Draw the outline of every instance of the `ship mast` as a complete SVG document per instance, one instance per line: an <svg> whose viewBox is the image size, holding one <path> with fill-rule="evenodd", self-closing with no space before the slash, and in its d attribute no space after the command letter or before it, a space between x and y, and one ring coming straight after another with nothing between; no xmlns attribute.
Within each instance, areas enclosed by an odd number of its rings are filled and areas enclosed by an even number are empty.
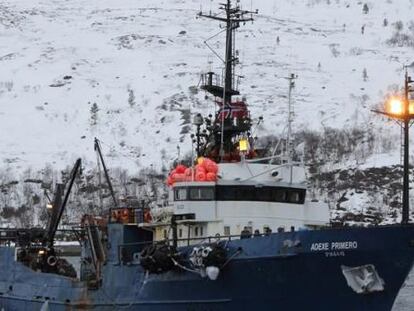
<svg viewBox="0 0 414 311"><path fill-rule="evenodd" d="M209 71L203 78L203 85L200 87L218 98L221 98L221 110L222 115L218 114L221 118L220 122L219 153L220 160L222 161L226 150L225 145L229 145L229 140L232 136L245 131L247 127L228 127L226 123L226 119L230 119L225 116L226 109L230 116L231 110L232 96L240 95L235 85L235 67L238 62L235 49L235 35L236 29L240 27L240 23L245 23L249 21L253 21L253 14L259 13L257 12L242 10L239 4L233 5L231 0L227 0L220 8L221 12L216 14L199 12L198 16L215 20L225 24L226 40L225 54L224 59L219 58L224 62L224 78L220 79L220 77ZM228 136L225 132L230 132ZM212 80L215 76L215 81Z"/></svg>
<svg viewBox="0 0 414 311"><path fill-rule="evenodd" d="M226 45L224 63L225 67L224 76L224 83L223 87L216 85L210 85L211 88L205 89L216 96L223 98L223 102L227 105L231 101L231 97L235 95L239 95L238 91L234 89L234 69L239 59L235 55L235 30L240 27L240 23L244 23L253 20L252 14L257 14L257 12L242 10L239 5L233 6L231 0L227 0L227 3L223 4L220 8L225 14L224 18L221 13L215 14L205 14L201 11L198 16L216 20L225 24L226 36ZM215 74L212 72L208 72L209 77L211 77ZM250 17L244 17L249 13Z"/></svg>

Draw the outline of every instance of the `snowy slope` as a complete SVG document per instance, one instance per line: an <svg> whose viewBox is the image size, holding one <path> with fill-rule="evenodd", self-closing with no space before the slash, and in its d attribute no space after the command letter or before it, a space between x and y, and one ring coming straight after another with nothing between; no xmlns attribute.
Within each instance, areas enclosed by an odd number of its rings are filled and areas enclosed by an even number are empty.
<svg viewBox="0 0 414 311"><path fill-rule="evenodd" d="M204 93L195 94L188 88L198 84L200 72L222 67L202 42L219 31L215 22L195 18L200 8L200 0L139 1L131 0L43 0L3 0L0 4L0 156L3 166L23 169L27 167L42 168L47 162L58 168L65 166L79 156L94 162L93 139L96 135L103 141L110 166L120 166L133 171L152 164L159 167L177 157L177 145L181 145L181 155L191 149L187 132L191 113L214 111L212 101L204 101ZM395 30L393 23L402 20L403 32L412 35L409 26L414 11L413 1L405 0L368 1L369 13L363 14L363 2L339 0L256 0L241 2L246 9L256 8L260 10L255 22L242 27L237 39L242 65L240 73L245 76L241 89L246 96L255 116L264 115L266 123L259 134L281 132L285 124L287 81L283 78L293 72L299 75L295 92L296 129L322 130L326 127L374 126L387 135L397 135L399 129L369 111L381 102L388 89L402 81L402 65L412 63L412 47L387 45ZM216 10L219 1L202 0L201 5L205 11ZM223 36L209 42L220 49ZM95 102L96 120L91 112ZM385 17L389 25L384 26Z"/></svg>

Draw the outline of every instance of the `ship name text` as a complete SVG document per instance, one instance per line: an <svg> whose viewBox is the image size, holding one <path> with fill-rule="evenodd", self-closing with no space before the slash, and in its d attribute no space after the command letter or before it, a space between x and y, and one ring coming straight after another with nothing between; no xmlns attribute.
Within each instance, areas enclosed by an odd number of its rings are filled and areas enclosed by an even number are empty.
<svg viewBox="0 0 414 311"><path fill-rule="evenodd" d="M310 250L313 251L337 251L342 250L357 249L358 245L357 241L345 241L343 242L326 242L312 243L311 246Z"/></svg>

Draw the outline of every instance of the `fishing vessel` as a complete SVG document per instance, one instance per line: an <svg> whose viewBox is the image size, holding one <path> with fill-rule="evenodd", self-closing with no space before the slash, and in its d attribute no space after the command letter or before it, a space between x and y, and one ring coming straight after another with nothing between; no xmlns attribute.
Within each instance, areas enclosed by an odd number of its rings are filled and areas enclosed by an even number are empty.
<svg viewBox="0 0 414 311"><path fill-rule="evenodd" d="M252 20L253 12L243 10L227 0L220 14L198 14L221 23L225 26L226 37L223 78L211 72L203 74L201 87L213 96L218 108L215 116L206 117L195 115L196 133L193 137L196 144L196 155L187 166L178 164L168 177L170 189L170 206L152 211L133 200L118 202L107 177L114 204L104 217L84 215L78 237L82 247L80 275L75 277L72 270L56 253L53 238L81 163L77 161L65 189L56 192L51 220L47 230L39 232L30 229L0 232L0 310L138 310L143 311L200 310L265 310L274 309L303 310L391 310L395 299L414 263L414 226L408 223L408 213L403 219L403 224L389 226L333 228L330 224L328 207L321 202L314 202L308 198L304 167L295 161L291 141L291 112L288 117L288 129L282 153L274 148L269 156L256 145L251 133L252 121L247 103L237 88L235 41L235 33L242 24ZM295 76L289 76L289 90L293 89Z"/></svg>

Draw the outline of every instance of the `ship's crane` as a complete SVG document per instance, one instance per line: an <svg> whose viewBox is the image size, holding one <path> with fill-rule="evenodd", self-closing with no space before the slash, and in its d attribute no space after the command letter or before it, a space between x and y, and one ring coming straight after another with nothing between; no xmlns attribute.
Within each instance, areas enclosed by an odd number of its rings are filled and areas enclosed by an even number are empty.
<svg viewBox="0 0 414 311"><path fill-rule="evenodd" d="M95 140L94 148L97 153L100 160L101 161L105 176L108 186L110 193L114 203L114 207L117 208L119 207L118 203L116 199L112 184L110 179L106 165L101 151L100 142L96 137Z"/></svg>
<svg viewBox="0 0 414 311"><path fill-rule="evenodd" d="M55 237L59 224L66 206L75 180L81 167L81 160L80 158L76 161L71 173L69 183L63 200L62 202L62 197L64 193L64 185L59 183L57 184L53 202L52 207L51 217L50 217L46 231L46 234L43 243L43 245L48 247L49 249L53 249Z"/></svg>
<svg viewBox="0 0 414 311"><path fill-rule="evenodd" d="M47 227L42 237L37 236L34 239L31 234L23 243L19 243L20 248L18 248L17 255L17 260L35 270L39 270L43 272L60 274L70 277L76 277L76 271L64 258L58 258L54 245L55 238L58 227L69 198L72 188L81 166L81 159L78 159L75 164L71 172L69 181L65 192L65 186L62 184L57 184L50 217ZM63 194L64 196L62 201Z"/></svg>

